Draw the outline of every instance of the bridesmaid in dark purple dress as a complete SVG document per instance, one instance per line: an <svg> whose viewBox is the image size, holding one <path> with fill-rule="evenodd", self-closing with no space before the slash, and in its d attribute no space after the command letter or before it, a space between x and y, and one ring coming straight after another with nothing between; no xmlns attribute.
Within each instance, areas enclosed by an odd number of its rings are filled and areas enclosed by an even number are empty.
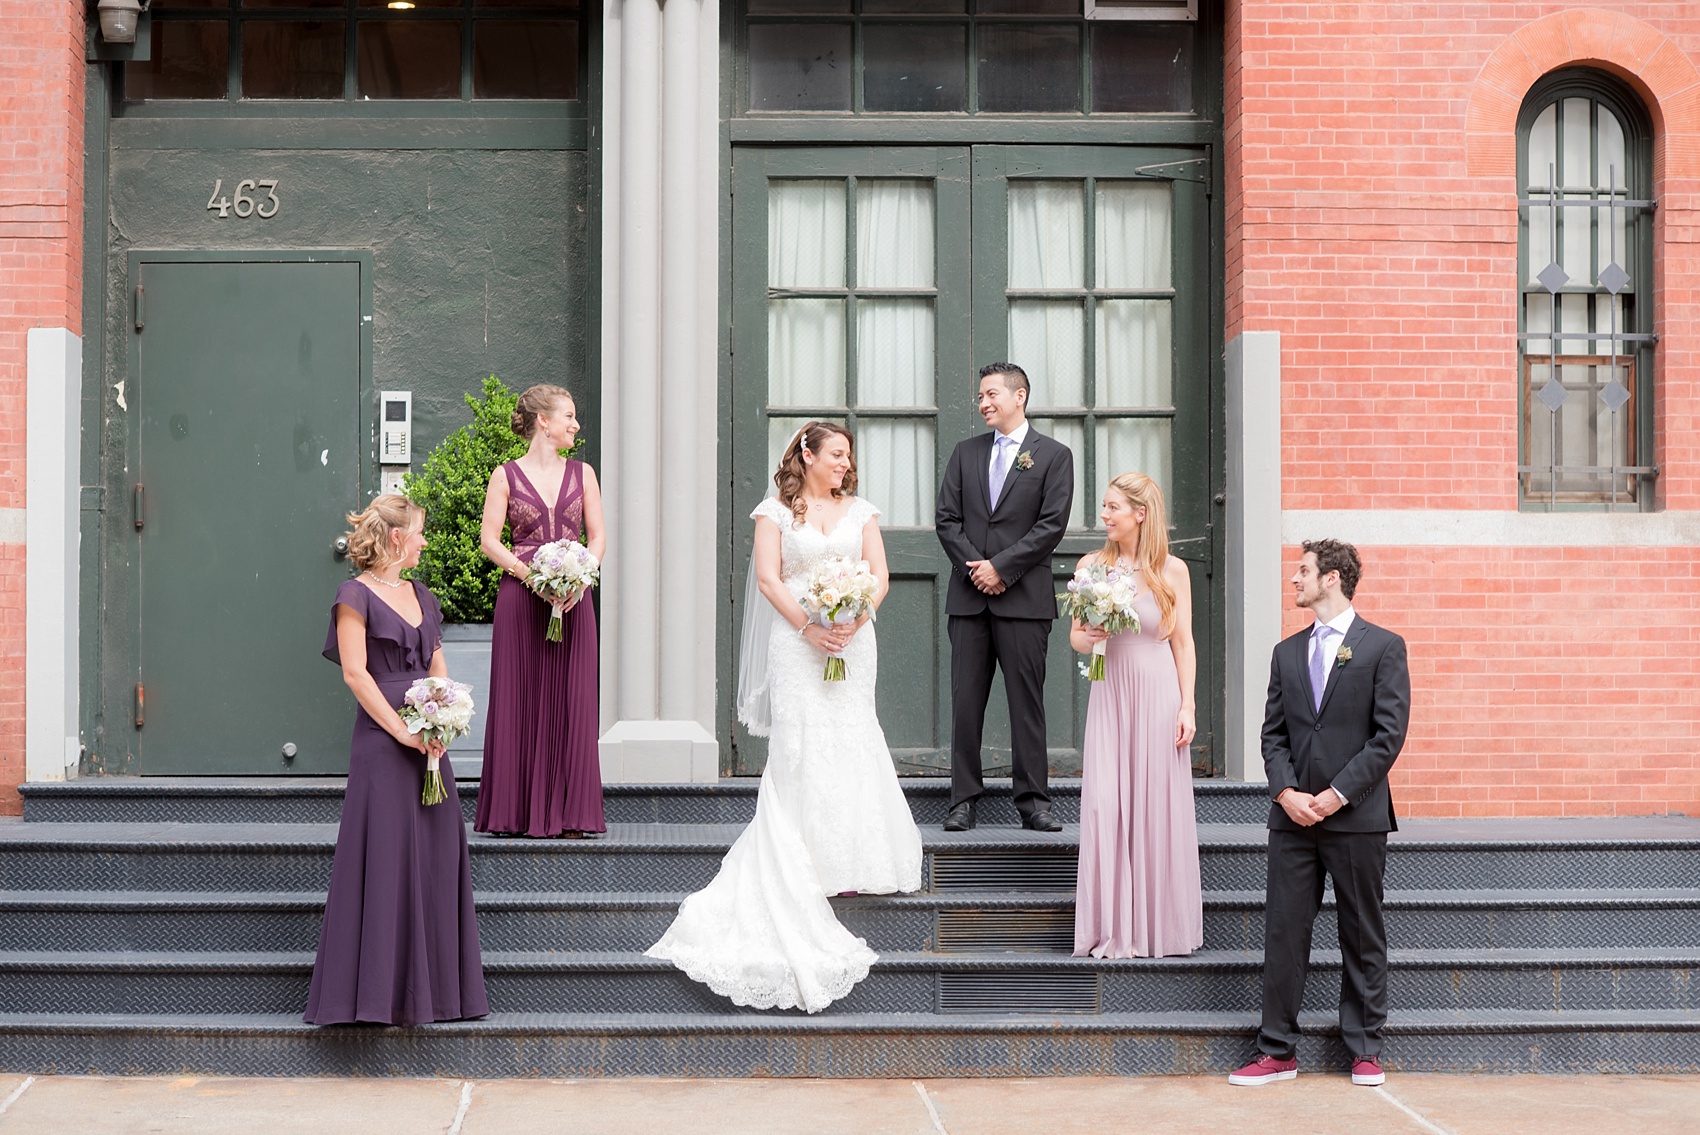
<svg viewBox="0 0 1700 1135"><path fill-rule="evenodd" d="M345 801L305 1020L320 1025L359 1022L400 1025L479 1017L488 1014L465 829L448 757L439 764L448 800L429 807L421 803L427 746L407 731L397 711L408 686L420 676L448 674L441 650L441 612L435 596L420 583L400 579L400 572L416 565L423 540L423 512L401 495L385 494L350 519L349 557L361 572L338 589L324 655L340 665L357 702Z"/></svg>
<svg viewBox="0 0 1700 1135"><path fill-rule="evenodd" d="M606 831L597 744L598 698L597 627L592 603L577 600L566 610L561 643L544 640L551 607L523 584L532 557L541 545L564 538L579 539L600 560L606 546L601 497L595 474L586 463L561 457L579 431L573 399L561 386L536 385L521 394L512 420L515 433L531 440L527 454L494 470L487 490L480 542L486 555L503 570L494 611L490 686L485 725L484 760L474 828L502 835L576 838ZM511 528L512 548L501 543L504 523Z"/></svg>

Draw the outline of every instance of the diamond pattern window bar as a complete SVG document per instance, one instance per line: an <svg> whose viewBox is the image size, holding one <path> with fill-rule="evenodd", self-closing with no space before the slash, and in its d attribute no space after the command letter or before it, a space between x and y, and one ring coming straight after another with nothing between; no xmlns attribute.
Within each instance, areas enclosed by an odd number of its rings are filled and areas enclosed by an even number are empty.
<svg viewBox="0 0 1700 1135"><path fill-rule="evenodd" d="M1631 198L1631 142L1614 110L1596 98L1574 96L1555 99L1534 118L1527 138L1525 195L1518 200L1524 223L1525 275L1522 291L1522 463L1517 466L1524 500L1554 508L1561 504L1636 505L1643 482L1657 474L1656 466L1638 463L1638 357L1656 336L1640 329L1651 298L1638 286L1637 222L1654 208L1653 200Z"/></svg>

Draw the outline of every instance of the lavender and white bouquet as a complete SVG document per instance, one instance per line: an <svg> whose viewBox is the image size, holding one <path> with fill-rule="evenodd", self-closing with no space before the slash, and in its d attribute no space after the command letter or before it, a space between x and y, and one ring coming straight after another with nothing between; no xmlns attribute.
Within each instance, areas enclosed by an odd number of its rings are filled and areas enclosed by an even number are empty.
<svg viewBox="0 0 1700 1135"><path fill-rule="evenodd" d="M1124 568L1111 567L1097 562L1079 568L1067 585L1067 590L1056 597L1065 604L1067 614L1084 625L1105 630L1111 635L1127 631L1140 632L1142 623L1133 604L1137 589L1137 574ZM1094 681L1104 681L1107 639L1094 643L1089 664L1085 667L1087 679Z"/></svg>
<svg viewBox="0 0 1700 1135"><path fill-rule="evenodd" d="M855 562L843 557L833 557L819 563L811 574L800 602L811 621L828 627L853 623L864 614L872 611L879 582L866 561ZM842 654L828 655L823 676L826 681L844 680L848 674Z"/></svg>
<svg viewBox="0 0 1700 1135"><path fill-rule="evenodd" d="M525 582L528 587L551 605L552 611L545 635L546 642L561 642L563 637L562 617L566 604L599 583L599 561L587 548L575 540L567 539L551 542L538 548L532 559Z"/></svg>
<svg viewBox="0 0 1700 1135"><path fill-rule="evenodd" d="M454 740L469 733L474 710L470 686L441 677L426 677L417 680L410 686L398 711L410 734L419 735L428 743L437 742L445 747ZM421 802L425 805L435 805L447 798L437 756L428 756Z"/></svg>

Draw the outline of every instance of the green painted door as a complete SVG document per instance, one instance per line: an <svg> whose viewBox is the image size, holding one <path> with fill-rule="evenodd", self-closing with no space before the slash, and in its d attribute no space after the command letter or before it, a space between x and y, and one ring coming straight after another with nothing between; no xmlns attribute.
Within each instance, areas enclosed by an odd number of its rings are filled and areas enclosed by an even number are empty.
<svg viewBox="0 0 1700 1135"><path fill-rule="evenodd" d="M333 595L348 571L331 546L359 498L362 440L361 388L365 267L361 262L152 262L143 256L131 280L140 285L130 392L138 501L138 753L145 774L337 773L346 771L352 707L338 670L320 657Z"/></svg>
<svg viewBox="0 0 1700 1135"><path fill-rule="evenodd" d="M1207 770L1216 673L1210 513L1220 455L1212 456L1213 387L1209 330L1207 161L1202 150L1144 147L844 147L735 149L733 235L733 626L738 625L753 524L744 514L765 492L780 449L800 423L814 417L848 422L856 435L862 494L881 506L894 585L880 618L879 713L900 772L935 773L949 768L949 663L943 595L947 565L932 530L933 497L954 445L985 428L973 407L979 365L1011 359L1030 372L1034 425L1074 449L1077 473L1075 518L1053 565L1062 584L1079 554L1097 547L1097 501L1109 476L1133 468L1153 474L1171 498L1174 549L1194 567L1201 737L1194 763ZM1059 624L1051 642L1047 697L1052 769L1078 773L1087 689ZM1001 684L995 682L985 736L987 772L1008 770L1009 734ZM748 775L761 769L765 747L735 726L729 771Z"/></svg>

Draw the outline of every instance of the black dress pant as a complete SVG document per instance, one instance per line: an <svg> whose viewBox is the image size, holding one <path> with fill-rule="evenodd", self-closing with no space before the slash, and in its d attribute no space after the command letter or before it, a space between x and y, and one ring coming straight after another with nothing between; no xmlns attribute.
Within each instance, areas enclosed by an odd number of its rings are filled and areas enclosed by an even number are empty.
<svg viewBox="0 0 1700 1135"><path fill-rule="evenodd" d="M1258 1050L1280 1059L1292 1059L1299 1035L1297 1022L1309 967L1313 925L1323 897L1324 874L1333 879L1343 965L1339 1002L1341 1037L1352 1057L1379 1056L1387 1013L1387 943L1382 908L1387 839L1385 832L1336 832L1315 826L1296 831L1273 828L1269 831L1261 1023Z"/></svg>
<svg viewBox="0 0 1700 1135"><path fill-rule="evenodd" d="M984 721L994 670L1002 668L1011 724L1014 804L1024 818L1050 806L1048 787L1048 757L1043 696L1048 640L1054 619L1001 618L984 612L969 616L949 616L948 629L952 653L952 806L977 799L984 791L981 752Z"/></svg>

